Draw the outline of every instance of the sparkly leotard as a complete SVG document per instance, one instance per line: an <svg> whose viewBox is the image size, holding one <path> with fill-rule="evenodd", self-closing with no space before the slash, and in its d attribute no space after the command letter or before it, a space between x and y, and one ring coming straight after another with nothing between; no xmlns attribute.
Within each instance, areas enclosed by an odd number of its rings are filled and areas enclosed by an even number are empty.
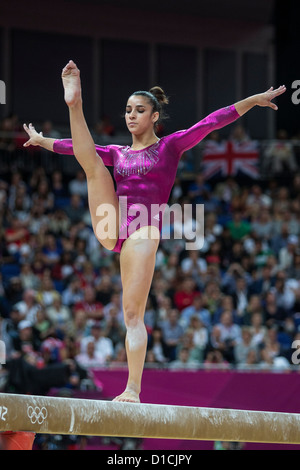
<svg viewBox="0 0 300 470"><path fill-rule="evenodd" d="M178 164L182 154L196 145L213 130L219 129L233 122L240 117L233 105L215 111L189 129L176 132L164 137L148 147L141 150L133 150L128 146L111 145L103 146L96 145L96 151L106 166L114 166L114 177L116 184L116 193L118 197L121 212L119 232L119 237L113 251L120 252L124 241L136 230L144 226L157 226L161 231L163 209L158 207L167 204L176 175ZM53 151L60 154L73 154L72 139L61 139L54 142Z"/></svg>

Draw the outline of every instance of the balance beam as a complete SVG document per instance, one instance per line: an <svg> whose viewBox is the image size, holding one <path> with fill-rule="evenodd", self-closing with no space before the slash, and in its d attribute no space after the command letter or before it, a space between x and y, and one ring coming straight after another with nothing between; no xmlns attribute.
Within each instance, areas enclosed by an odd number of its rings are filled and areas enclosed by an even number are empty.
<svg viewBox="0 0 300 470"><path fill-rule="evenodd" d="M107 436L191 440L248 442L300 444L300 414L211 408L201 408L182 406L125 403L108 401L20 395L0 393L0 431L28 431L44 434Z"/></svg>

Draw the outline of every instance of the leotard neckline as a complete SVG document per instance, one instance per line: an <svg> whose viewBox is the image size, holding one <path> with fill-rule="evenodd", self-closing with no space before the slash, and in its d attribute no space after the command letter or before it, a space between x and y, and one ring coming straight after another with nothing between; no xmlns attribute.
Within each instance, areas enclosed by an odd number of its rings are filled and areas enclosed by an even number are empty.
<svg viewBox="0 0 300 470"><path fill-rule="evenodd" d="M161 139L158 139L157 141L150 145L146 147L136 150L133 149L129 146L124 147L127 149L128 149L128 151L136 153L141 152L142 152L149 149L154 146L158 145L160 143Z"/></svg>

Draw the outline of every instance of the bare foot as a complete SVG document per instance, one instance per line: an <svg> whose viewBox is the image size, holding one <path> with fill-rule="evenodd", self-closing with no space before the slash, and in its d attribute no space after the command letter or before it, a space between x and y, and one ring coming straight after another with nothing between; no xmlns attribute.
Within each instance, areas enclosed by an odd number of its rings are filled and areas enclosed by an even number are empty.
<svg viewBox="0 0 300 470"><path fill-rule="evenodd" d="M136 392L132 390L128 389L126 389L122 394L114 398L112 401L123 402L140 403L139 394Z"/></svg>
<svg viewBox="0 0 300 470"><path fill-rule="evenodd" d="M63 69L62 74L62 79L64 90L64 98L66 103L69 107L76 105L79 100L81 100L81 89L80 72L75 63L71 59Z"/></svg>

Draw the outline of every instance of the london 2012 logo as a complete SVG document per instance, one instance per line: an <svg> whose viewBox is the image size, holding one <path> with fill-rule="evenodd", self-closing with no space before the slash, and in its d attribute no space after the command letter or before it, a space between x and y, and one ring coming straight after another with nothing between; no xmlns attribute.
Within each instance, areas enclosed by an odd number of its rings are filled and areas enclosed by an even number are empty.
<svg viewBox="0 0 300 470"><path fill-rule="evenodd" d="M27 409L27 415L33 425L37 423L41 425L46 419L48 415L47 409L44 407L41 408L37 406L35 407L29 406Z"/></svg>

